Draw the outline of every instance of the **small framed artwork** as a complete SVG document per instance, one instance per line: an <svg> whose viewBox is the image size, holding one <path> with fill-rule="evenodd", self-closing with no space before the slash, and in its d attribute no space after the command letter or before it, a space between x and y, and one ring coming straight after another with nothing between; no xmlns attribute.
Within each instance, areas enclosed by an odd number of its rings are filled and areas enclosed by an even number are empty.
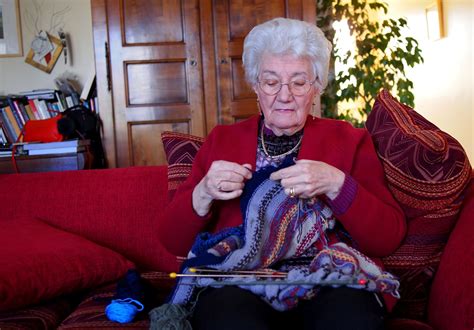
<svg viewBox="0 0 474 330"><path fill-rule="evenodd" d="M443 13L442 0L437 0L425 9L427 25L428 39L433 41L440 39L444 37L444 22Z"/></svg>
<svg viewBox="0 0 474 330"><path fill-rule="evenodd" d="M19 57L23 56L23 50L21 34L20 12L19 7L19 0L0 0L0 57Z"/></svg>
<svg viewBox="0 0 474 330"><path fill-rule="evenodd" d="M60 39L41 31L39 35L35 37L32 43L32 47L29 51L26 57L25 62L47 73L51 72L59 57L63 48L63 45Z"/></svg>

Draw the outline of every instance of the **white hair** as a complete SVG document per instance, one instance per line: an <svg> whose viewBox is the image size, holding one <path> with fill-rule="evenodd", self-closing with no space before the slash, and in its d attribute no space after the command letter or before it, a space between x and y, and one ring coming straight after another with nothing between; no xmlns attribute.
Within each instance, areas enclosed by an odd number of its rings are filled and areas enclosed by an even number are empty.
<svg viewBox="0 0 474 330"><path fill-rule="evenodd" d="M332 46L323 33L316 25L299 20L283 18L276 18L258 25L253 28L246 37L244 43L243 58L242 58L247 82L253 87L257 82L260 66L263 55L267 54L279 56L280 55L294 55L298 57L308 58L312 66L314 75L315 75L322 91L327 86L329 62Z"/></svg>

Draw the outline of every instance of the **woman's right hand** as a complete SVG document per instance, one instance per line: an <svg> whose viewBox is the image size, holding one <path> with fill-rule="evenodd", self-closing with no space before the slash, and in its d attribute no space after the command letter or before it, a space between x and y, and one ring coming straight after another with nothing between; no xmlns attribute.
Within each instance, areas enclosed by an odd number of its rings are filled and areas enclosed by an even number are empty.
<svg viewBox="0 0 474 330"><path fill-rule="evenodd" d="M203 178L196 186L193 191L193 207L197 214L204 217L209 212L214 200L230 200L238 197L243 193L244 182L252 177L252 166L249 164L245 164L241 165L237 163L220 160L212 163L207 173Z"/></svg>

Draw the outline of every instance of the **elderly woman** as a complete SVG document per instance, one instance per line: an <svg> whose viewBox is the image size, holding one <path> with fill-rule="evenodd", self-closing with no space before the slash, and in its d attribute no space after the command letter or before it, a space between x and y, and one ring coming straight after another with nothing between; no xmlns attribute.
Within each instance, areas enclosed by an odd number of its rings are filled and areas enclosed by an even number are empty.
<svg viewBox="0 0 474 330"><path fill-rule="evenodd" d="M189 254L182 271L189 276L181 276L170 303L193 307L191 321L195 329L274 329L287 326L308 329L381 329L386 306L390 307L397 295L398 282L389 274L383 271L377 258L391 253L400 243L406 228L403 215L385 185L384 174L367 131L341 121L312 117L311 112L314 100L326 86L331 45L317 26L297 20L277 18L254 27L245 39L243 57L246 79L256 93L260 114L233 125L216 127L210 134L196 157L190 177L180 188L167 212L169 220L159 230L162 240L170 251L178 255Z"/></svg>

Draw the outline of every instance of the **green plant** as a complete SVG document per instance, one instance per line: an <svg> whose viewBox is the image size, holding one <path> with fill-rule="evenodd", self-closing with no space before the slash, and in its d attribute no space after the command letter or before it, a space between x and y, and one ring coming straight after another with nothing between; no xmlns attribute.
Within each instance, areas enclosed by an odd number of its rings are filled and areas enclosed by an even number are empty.
<svg viewBox="0 0 474 330"><path fill-rule="evenodd" d="M384 18L388 10L388 5L378 0L316 0L318 9L317 24L326 34L329 40L333 40L334 49L329 78L329 83L321 98L322 112L325 117L345 119L357 126L363 125L377 95L382 88L386 88L396 95L400 101L410 106L414 106L413 83L406 77L406 69L424 61L417 41L413 37L405 36L407 28L407 22L404 18L394 19ZM351 51L343 51L338 43L338 37L333 27L333 21L340 21L346 19L350 33L355 40L355 49ZM349 101L356 105L356 112L338 112L338 104L342 101ZM334 62L349 66L346 70L334 73Z"/></svg>

